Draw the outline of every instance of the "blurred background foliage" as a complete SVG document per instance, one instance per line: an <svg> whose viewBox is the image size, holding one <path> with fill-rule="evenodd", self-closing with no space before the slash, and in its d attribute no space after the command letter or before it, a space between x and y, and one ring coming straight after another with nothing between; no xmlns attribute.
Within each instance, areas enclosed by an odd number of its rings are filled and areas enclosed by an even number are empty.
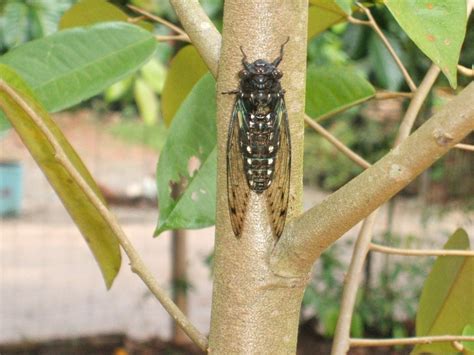
<svg viewBox="0 0 474 355"><path fill-rule="evenodd" d="M135 74L111 86L100 96L81 104L99 111L107 120L107 112L114 111L121 112L121 119L114 122L113 132L128 140L144 142L156 149L162 147L167 128L161 117L161 96L170 60L184 44L180 42L161 42L154 59ZM378 90L409 91L398 68L384 46L371 28L347 23L339 23L309 39L308 48L308 66L335 68L340 67L352 67ZM324 122L326 128L370 162L375 162L389 150L394 138L395 130L407 103L403 100L376 101L372 100ZM0 19L0 54L27 41L50 34L57 30L59 20L64 12L77 1L71 0L3 0ZM308 127L305 142L304 179L306 184L332 192L362 171L317 134ZM437 192L432 200L441 201L474 195L474 183L456 184L459 178L474 171L474 162L468 153L455 151L448 154L447 158L433 166L428 173L428 179L422 179L423 184L446 190ZM420 82L430 65L430 61L407 36L384 5L377 1L367 1L377 22L416 82ZM175 23L177 19L168 0L110 0L130 16L136 15L127 8L128 4L137 6ZM440 75L434 91L424 108L423 117L429 117L437 105L452 94L446 78ZM201 4L219 30L222 26L223 0L200 0ZM460 61L463 65L470 67L474 61L474 47L466 45L474 41L474 21L471 17ZM154 33L159 34L171 34L166 27L154 24ZM407 191L411 193L429 189L416 182ZM469 82L468 78L460 77L461 87Z"/></svg>
<svg viewBox="0 0 474 355"><path fill-rule="evenodd" d="M130 142L144 144L158 151L162 149L168 130L162 116L162 96L172 58L184 46L183 42L161 42L154 57L136 73L116 83L99 95L81 104L81 108L93 109L100 120L108 123L112 134ZM339 23L309 39L307 56L309 68L353 68L355 73L368 80L378 91L383 90L408 92L409 89L392 58L372 29L346 23ZM384 271L361 290L352 326L353 336L362 336L368 332L384 336L403 336L414 327L406 322L413 320L422 283L400 284L400 280L422 278L428 265L417 263L386 262ZM372 100L325 120L323 125L350 148L373 164L390 150L401 118L408 102L402 99ZM1 0L0 5L0 55L27 41L45 36L57 31L59 21L64 12L77 1L71 0ZM463 151L453 150L406 189L404 193L417 194L431 193L424 197L427 201L443 202L461 200L469 208L474 206L474 182L465 177L474 176L474 155ZM305 184L327 191L335 190L360 173L361 169L311 129L307 128L305 138L304 177ZM318 312L320 332L329 338L333 335L338 313L338 301L341 297L343 272L347 269L338 256L339 243L322 255L314 283L307 290L304 303ZM415 81L419 83L432 63L408 37L385 7L375 1L368 2L374 17ZM167 0L110 0L130 16L136 16L125 6L132 4L177 24L177 18ZM435 87L425 105L417 125L421 125L453 92L444 76L440 76ZM474 20L471 16L464 46L461 53L460 63L470 68L474 60ZM218 29L222 29L222 12L223 0L200 0L202 5ZM404 246L417 238L396 236L390 230L380 237L383 243L396 246L404 239ZM167 28L154 24L153 32L158 35L171 34ZM460 76L459 83L461 88L469 83L469 79ZM395 314L404 314L402 319L396 319ZM467 142L474 143L472 135Z"/></svg>

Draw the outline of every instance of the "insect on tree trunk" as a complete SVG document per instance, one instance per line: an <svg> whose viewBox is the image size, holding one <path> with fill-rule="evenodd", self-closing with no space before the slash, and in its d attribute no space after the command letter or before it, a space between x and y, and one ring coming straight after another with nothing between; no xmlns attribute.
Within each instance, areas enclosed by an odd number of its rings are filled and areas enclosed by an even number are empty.
<svg viewBox="0 0 474 355"><path fill-rule="evenodd" d="M227 141L229 125L232 115L235 97L220 94L238 88L238 74L242 67L242 54L239 47L243 47L249 63L261 58L269 63L279 56L281 46L290 36L290 41L286 44L283 59L278 68L282 73L281 84L285 94L285 99L292 145L291 150L291 174L287 220L299 213L302 205L302 176L303 126L306 63L307 1L226 1L224 7L224 23L222 49L220 58L217 85L218 127L218 172L215 265L214 285L209 349L211 353L221 354L236 353L256 354L295 353L300 307L307 277L297 278L279 277L272 272L269 263L270 255L277 240L271 222L268 217L265 194L251 191L249 195L240 237L235 236L231 225L228 205L226 164L227 160ZM288 147L280 147L290 154Z"/></svg>

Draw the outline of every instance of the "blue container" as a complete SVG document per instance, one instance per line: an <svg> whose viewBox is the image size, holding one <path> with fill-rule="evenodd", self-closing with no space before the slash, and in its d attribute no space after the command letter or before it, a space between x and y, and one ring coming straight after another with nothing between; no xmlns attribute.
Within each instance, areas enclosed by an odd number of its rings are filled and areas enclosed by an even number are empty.
<svg viewBox="0 0 474 355"><path fill-rule="evenodd" d="M23 168L20 162L14 161L0 162L0 216L11 215L15 215L19 213L21 208L21 203L23 192L22 186L23 176Z"/></svg>

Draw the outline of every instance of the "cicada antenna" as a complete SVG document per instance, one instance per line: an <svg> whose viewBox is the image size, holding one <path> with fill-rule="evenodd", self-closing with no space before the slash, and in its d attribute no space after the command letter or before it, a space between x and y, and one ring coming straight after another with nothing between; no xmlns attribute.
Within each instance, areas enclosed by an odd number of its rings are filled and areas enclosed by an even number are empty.
<svg viewBox="0 0 474 355"><path fill-rule="evenodd" d="M247 61L247 56L245 52L244 51L242 46L239 47L241 52L243 56L242 61L243 66L248 70L249 70L249 65L250 65Z"/></svg>
<svg viewBox="0 0 474 355"><path fill-rule="evenodd" d="M280 56L275 59L272 64L276 67L279 65L283 57L284 50L284 46L289 42L290 38L291 37L287 37L287 40L281 45L280 52Z"/></svg>

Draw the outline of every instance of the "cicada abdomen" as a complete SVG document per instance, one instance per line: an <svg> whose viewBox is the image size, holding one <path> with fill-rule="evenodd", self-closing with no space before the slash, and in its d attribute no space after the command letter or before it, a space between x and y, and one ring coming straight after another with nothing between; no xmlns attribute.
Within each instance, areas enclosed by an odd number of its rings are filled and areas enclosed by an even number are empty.
<svg viewBox="0 0 474 355"><path fill-rule="evenodd" d="M285 106L284 93L280 81L282 74L278 67L282 59L285 42L281 47L280 54L273 62L268 62L262 59L249 63L241 47L243 56L242 63L244 68L239 72L240 84L238 89L225 93L237 95L233 110L229 128L227 148L227 187L230 216L232 226L235 236L240 237L242 230L249 196L251 191L265 196L269 218L275 237L279 238L284 228L288 207L291 155L291 147L287 111Z"/></svg>

